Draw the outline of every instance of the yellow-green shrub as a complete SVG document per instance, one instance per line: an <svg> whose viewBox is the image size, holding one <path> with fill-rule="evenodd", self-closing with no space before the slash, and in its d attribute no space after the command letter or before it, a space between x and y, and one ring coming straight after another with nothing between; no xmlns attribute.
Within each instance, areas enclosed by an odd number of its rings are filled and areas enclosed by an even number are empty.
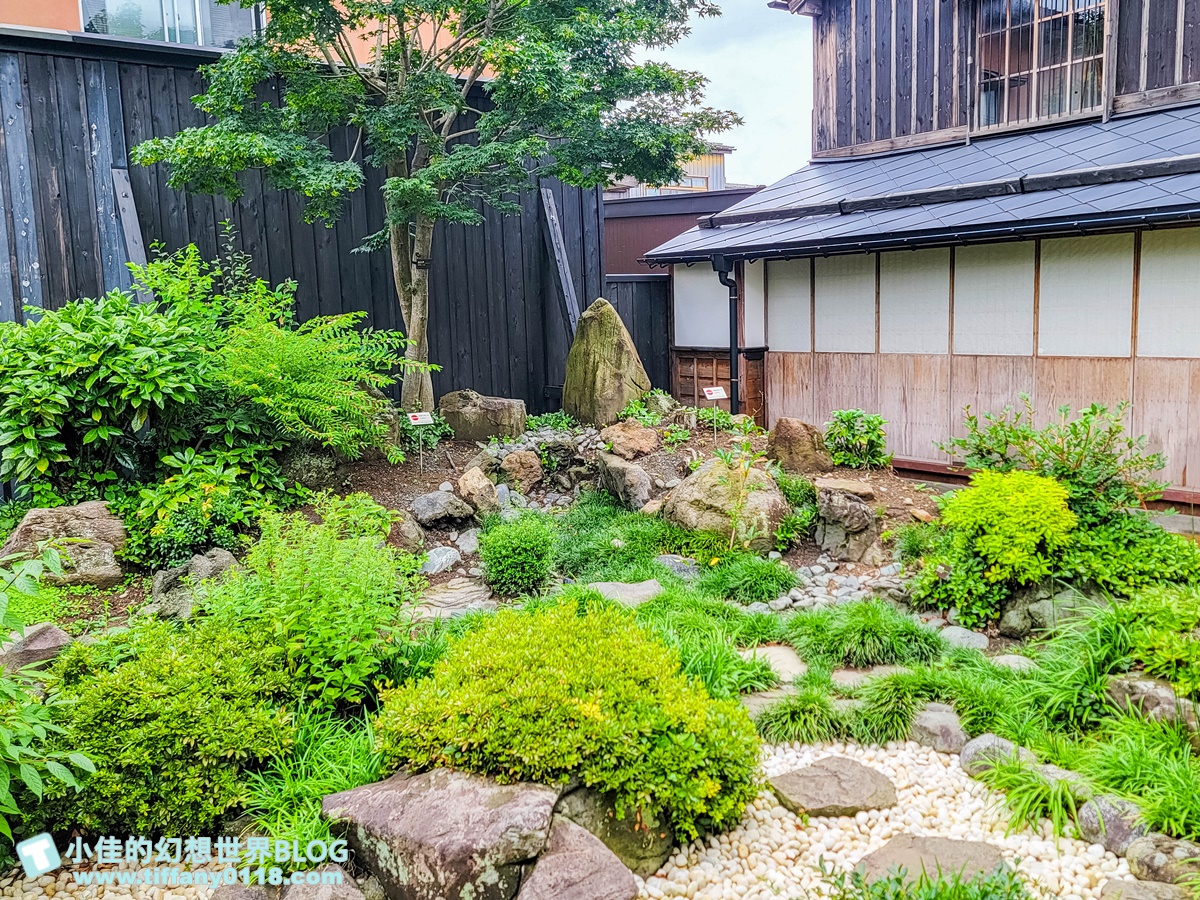
<svg viewBox="0 0 1200 900"><path fill-rule="evenodd" d="M450 766L507 780L561 783L576 775L587 785L616 794L618 815L665 816L683 841L705 830L732 827L758 791L754 780L760 744L747 714L736 701L714 701L699 684L681 674L678 653L655 641L625 609L597 605L582 612L575 602L527 610L503 610L454 642L428 679L387 692L375 727L386 763L393 768Z"/></svg>

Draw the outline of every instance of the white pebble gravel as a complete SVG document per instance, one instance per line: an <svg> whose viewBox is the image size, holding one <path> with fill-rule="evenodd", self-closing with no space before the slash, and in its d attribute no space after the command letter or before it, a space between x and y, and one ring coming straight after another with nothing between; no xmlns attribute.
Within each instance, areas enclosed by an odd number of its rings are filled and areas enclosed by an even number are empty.
<svg viewBox="0 0 1200 900"><path fill-rule="evenodd" d="M1002 795L973 780L960 768L957 755L943 754L910 742L869 748L852 744L772 746L764 750L763 769L768 777L792 771L831 755L848 757L882 772L895 783L899 802L892 809L859 813L854 817L810 818L807 825L780 805L770 791L765 791L749 806L741 823L726 834L702 838L680 848L659 872L639 884L639 898L687 897L691 900L769 900L830 895L821 867L832 874L851 871L861 858L883 846L890 838L905 833L987 842L998 847L1025 880L1034 896L1096 900L1108 879L1132 879L1126 861L1096 845L1069 838L1054 838L1048 821L1044 821L1039 833L1015 831L1008 835Z"/></svg>

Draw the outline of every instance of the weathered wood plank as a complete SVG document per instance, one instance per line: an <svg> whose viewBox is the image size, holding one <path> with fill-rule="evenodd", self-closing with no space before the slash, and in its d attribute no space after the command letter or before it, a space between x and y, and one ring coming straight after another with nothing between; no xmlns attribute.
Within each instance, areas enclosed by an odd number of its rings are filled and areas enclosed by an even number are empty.
<svg viewBox="0 0 1200 900"><path fill-rule="evenodd" d="M127 260L124 236L118 217L112 172L114 165L111 129L109 98L104 69L98 61L84 61L84 80L89 127L90 155L92 163L91 173L96 204L94 211L100 247L100 263L105 291L128 288L132 281L125 264Z"/></svg>
<svg viewBox="0 0 1200 900"><path fill-rule="evenodd" d="M23 66L25 97L31 130L31 161L34 171L34 183L39 186L35 193L41 273L43 280L44 307L54 308L71 299L70 293L73 265L68 249L63 212L62 179L62 147L53 77L52 59L40 54L24 54L21 58ZM0 241L0 245L7 255L6 241Z"/></svg>
<svg viewBox="0 0 1200 900"><path fill-rule="evenodd" d="M581 312L569 263L559 213L553 191L550 187L542 187L540 191L544 233L546 248L552 262L556 275L556 285L560 291L563 319L566 324L570 334L574 334Z"/></svg>
<svg viewBox="0 0 1200 900"><path fill-rule="evenodd" d="M0 116L4 133L4 151L12 213L12 229L11 238L15 252L15 266L17 301L21 306L43 307L42 275L40 267L33 181L30 162L31 142L26 104L24 100L18 56L14 53L2 53L0 57Z"/></svg>
<svg viewBox="0 0 1200 900"><path fill-rule="evenodd" d="M112 168L111 173L118 216L123 236L127 261L142 265L147 261L146 251L143 245L139 219L128 172L126 168Z"/></svg>

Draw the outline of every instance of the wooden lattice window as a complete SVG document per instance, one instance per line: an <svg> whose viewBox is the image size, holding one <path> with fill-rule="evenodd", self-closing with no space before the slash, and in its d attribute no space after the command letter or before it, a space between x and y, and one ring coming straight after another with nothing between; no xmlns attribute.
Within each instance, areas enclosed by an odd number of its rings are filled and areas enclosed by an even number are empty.
<svg viewBox="0 0 1200 900"><path fill-rule="evenodd" d="M981 128L1018 124L1085 113L1099 109L1103 102L1103 75L1105 0L982 0L979 6L977 53L974 61L976 98L975 126Z"/></svg>

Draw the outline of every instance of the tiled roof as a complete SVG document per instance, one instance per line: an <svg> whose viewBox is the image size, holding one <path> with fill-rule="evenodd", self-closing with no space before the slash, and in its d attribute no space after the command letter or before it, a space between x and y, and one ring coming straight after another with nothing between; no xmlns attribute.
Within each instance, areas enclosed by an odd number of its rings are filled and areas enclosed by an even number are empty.
<svg viewBox="0 0 1200 900"><path fill-rule="evenodd" d="M1193 171L1143 178L856 212L788 215L787 210L957 186L1200 155L1200 105L1125 118L974 139L971 143L922 149L888 156L813 162L727 210L723 215L758 213L776 216L765 221L692 229L646 254L647 261L664 263L697 260L720 251L736 257L798 256L876 248L990 239L1200 219L1200 160Z"/></svg>

